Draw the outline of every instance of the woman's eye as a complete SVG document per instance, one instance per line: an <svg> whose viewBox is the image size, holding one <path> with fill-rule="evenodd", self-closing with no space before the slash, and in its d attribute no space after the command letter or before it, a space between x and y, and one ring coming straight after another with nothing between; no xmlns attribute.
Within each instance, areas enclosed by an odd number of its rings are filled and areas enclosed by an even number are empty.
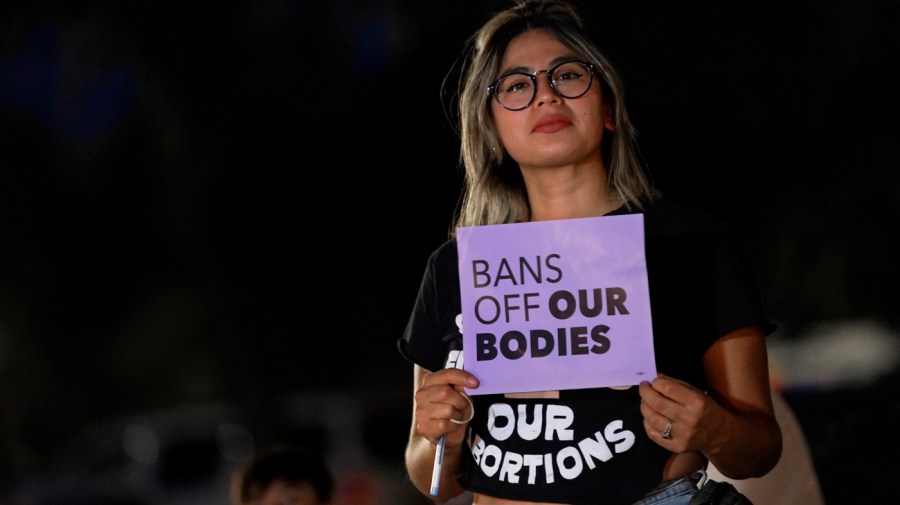
<svg viewBox="0 0 900 505"><path fill-rule="evenodd" d="M527 89L529 87L526 83L520 82L519 82L511 84L507 89L507 92L520 92Z"/></svg>

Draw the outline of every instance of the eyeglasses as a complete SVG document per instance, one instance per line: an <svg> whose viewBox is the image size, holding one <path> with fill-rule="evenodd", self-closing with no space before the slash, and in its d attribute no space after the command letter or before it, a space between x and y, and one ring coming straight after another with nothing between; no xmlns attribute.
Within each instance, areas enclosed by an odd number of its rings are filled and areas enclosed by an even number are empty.
<svg viewBox="0 0 900 505"><path fill-rule="evenodd" d="M532 73L520 72L515 72L502 76L488 87L488 92L492 94L500 106L511 111L523 110L529 106L536 96L537 84L537 76L542 72L546 72L549 83L554 92L564 98L572 99L582 97L589 89L592 82L593 64L577 61L566 61L546 70L539 70Z"/></svg>

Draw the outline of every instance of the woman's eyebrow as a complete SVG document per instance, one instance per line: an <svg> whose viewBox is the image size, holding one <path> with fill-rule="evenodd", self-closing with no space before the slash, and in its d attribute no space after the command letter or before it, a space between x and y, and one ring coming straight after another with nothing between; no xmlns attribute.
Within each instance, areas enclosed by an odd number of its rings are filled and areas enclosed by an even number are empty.
<svg viewBox="0 0 900 505"><path fill-rule="evenodd" d="M532 67L522 66L504 68L499 75L502 76L517 72L522 72L530 74L534 73L535 71ZM573 61L579 59L574 55L565 55L563 56L559 56L550 61L545 68L539 70L546 70L566 61Z"/></svg>

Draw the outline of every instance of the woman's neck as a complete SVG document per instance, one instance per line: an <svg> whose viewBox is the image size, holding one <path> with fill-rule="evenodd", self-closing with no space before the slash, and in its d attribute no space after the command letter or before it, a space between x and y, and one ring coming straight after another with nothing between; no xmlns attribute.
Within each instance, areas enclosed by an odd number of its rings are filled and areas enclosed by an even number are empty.
<svg viewBox="0 0 900 505"><path fill-rule="evenodd" d="M566 167L550 169L523 169L523 175L526 184L531 211L531 221L540 221L602 216L618 208L622 204L618 196L609 194L604 167L592 167Z"/></svg>

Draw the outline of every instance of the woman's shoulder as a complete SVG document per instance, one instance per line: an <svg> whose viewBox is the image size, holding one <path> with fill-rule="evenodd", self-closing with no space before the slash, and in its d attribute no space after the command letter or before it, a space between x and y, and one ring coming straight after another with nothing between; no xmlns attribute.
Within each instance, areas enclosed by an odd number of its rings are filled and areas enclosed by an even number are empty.
<svg viewBox="0 0 900 505"><path fill-rule="evenodd" d="M669 198L661 197L656 200L645 205L642 211L645 217L645 225L649 231L662 234L677 233L696 233L700 234L717 233L730 233L730 228L725 221L708 212L682 204Z"/></svg>
<svg viewBox="0 0 900 505"><path fill-rule="evenodd" d="M441 279L445 281L450 280L458 276L458 261L457 242L455 238L449 238L432 251L428 258L426 272L427 276L432 279Z"/></svg>
<svg viewBox="0 0 900 505"><path fill-rule="evenodd" d="M429 263L435 265L442 265L448 263L455 265L458 257L457 242L455 237L451 237L445 241L432 251L429 258Z"/></svg>

